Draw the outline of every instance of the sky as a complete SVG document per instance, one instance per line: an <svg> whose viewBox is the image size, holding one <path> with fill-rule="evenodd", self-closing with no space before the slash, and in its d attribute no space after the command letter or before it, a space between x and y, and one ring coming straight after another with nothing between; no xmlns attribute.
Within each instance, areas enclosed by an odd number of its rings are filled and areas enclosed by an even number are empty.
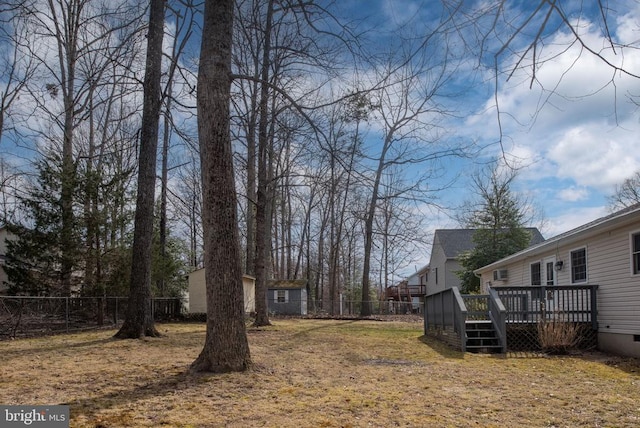
<svg viewBox="0 0 640 428"><path fill-rule="evenodd" d="M422 214L428 216L427 225L430 229L458 227L455 217L456 208L471 196L469 173L485 168L488 160L499 157L520 168L514 190L527 198L542 211L545 222L540 231L548 238L579 226L608 213L608 198L622 181L640 170L640 110L633 101L640 103L640 78L627 76L580 46L567 28L556 19L551 19L544 32L544 44L538 47L534 80L530 56L509 76L518 56L539 27L539 16L515 38L513 28L489 34L483 56L473 47L470 39L476 30L486 30L490 17L478 21L478 27L459 27L469 44L465 45L452 33L449 48L460 53L460 63L450 89L457 94L450 106L457 112L443 125L451 142L473 142L484 149L471 159L452 158L443 162L445 173L440 182L433 185L447 188L438 194L438 209L426 209ZM363 33L362 43L384 50L401 51L405 46L397 42L399 35L415 42L437 21L439 0L336 0L331 6L339 21L353 21ZM614 42L630 46L612 50L606 40L601 18L593 0L558 0L586 46L601 54L609 63L640 76L640 12L640 4L633 0L601 1L606 8L608 29ZM520 23L538 1L510 0L505 3L507 15L500 22ZM465 0L461 16L470 16L479 6L494 5L495 1ZM497 82L493 67L494 55L508 39L513 44L499 56Z"/></svg>
<svg viewBox="0 0 640 428"><path fill-rule="evenodd" d="M506 79L518 57L508 50L499 57L499 73L496 93L496 80L492 67L493 55L486 55L481 66L465 71L473 75L474 88L467 88L453 137L474 141L485 148L476 159L453 159L446 164L451 175L461 175L453 187L439 195L443 206L454 207L469 195L469 172L482 168L481 164L492 157L497 156L520 168L514 189L541 209L545 221L541 230L546 239L605 215L609 212L607 197L614 193L617 186L640 169L640 110L634 102L640 102L640 79L618 72L577 43L567 27L551 20L544 44L536 53L541 61L536 68L533 82L530 56L523 61L523 66ZM633 2L603 3L607 11L607 22L612 38L618 43L631 46L613 51L604 36L597 10L588 10L590 2L562 0L561 4L584 43L599 53L610 63L640 76L640 51L633 48L640 48L640 4ZM393 23L409 22L428 13L431 2L416 0L381 0L368 2L370 16L376 15L389 26ZM433 228L452 228L458 226L447 209L433 213ZM507 2L510 16L525 16L530 6L539 2ZM514 47L523 47L527 40L523 37L514 39ZM499 46L497 35L491 48ZM524 34L534 34L530 28Z"/></svg>

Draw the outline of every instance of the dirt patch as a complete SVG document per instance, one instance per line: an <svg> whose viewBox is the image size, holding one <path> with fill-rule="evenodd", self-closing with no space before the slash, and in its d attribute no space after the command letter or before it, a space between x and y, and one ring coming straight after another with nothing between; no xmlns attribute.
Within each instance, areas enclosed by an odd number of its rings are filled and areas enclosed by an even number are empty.
<svg viewBox="0 0 640 428"><path fill-rule="evenodd" d="M422 335L421 325L415 322L276 319L273 326L248 331L254 367L245 373L189 375L186 370L202 349L206 329L201 323L158 325L164 337L144 340L112 340L115 330L0 342L0 401L4 404L70 404L72 427L380 427L401 426L496 427L517 426L540 427L634 427L640 425L640 375L627 360L592 358L588 355L516 357L459 353Z"/></svg>

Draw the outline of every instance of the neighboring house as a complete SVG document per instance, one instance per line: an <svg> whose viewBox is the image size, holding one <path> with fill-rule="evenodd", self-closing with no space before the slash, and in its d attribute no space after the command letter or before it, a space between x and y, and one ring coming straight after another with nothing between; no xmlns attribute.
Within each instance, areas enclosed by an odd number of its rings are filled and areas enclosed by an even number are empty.
<svg viewBox="0 0 640 428"><path fill-rule="evenodd" d="M413 309L419 309L423 297L426 293L426 287L429 271L429 264L419 269L405 280L401 281L399 284L387 287L385 294L386 301L392 301L413 302Z"/></svg>
<svg viewBox="0 0 640 428"><path fill-rule="evenodd" d="M203 268L190 273L188 281L189 285L188 292L188 308L189 313L207 313L206 298L205 269ZM242 279L243 285L243 293L245 313L250 313L255 312L255 278L244 274Z"/></svg>
<svg viewBox="0 0 640 428"><path fill-rule="evenodd" d="M596 286L598 348L604 351L631 356L640 357L640 203L557 236L477 270L476 274L481 275L481 285L484 291L491 287L499 290L499 286L544 286L547 291L542 298L548 310L553 311L562 304L553 288L559 286Z"/></svg>
<svg viewBox="0 0 640 428"><path fill-rule="evenodd" d="M269 280L267 284L267 289L268 311L273 314L278 315L307 315L307 299L306 280Z"/></svg>
<svg viewBox="0 0 640 428"><path fill-rule="evenodd" d="M456 273L461 267L458 261L458 257L461 253L472 250L475 246L473 240L473 236L476 229L439 229L435 231L434 236L429 266L428 279L426 283L426 294L430 295L454 287L460 287L461 280ZM534 245L545 240L537 228L525 228L531 235L531 245Z"/></svg>

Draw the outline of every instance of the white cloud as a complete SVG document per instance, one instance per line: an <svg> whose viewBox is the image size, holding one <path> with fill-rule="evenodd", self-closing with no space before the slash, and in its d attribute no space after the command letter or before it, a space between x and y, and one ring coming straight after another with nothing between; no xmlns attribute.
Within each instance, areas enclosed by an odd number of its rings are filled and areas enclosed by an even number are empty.
<svg viewBox="0 0 640 428"><path fill-rule="evenodd" d="M600 59L584 50L576 43L570 46L573 36L566 33L558 33L545 46L540 58L550 59L540 63L536 70L536 79L531 89L531 68L518 69L509 81L502 84L497 95L502 129L502 143L507 159L513 159L527 166L519 176L534 186L536 182L545 181L544 187L552 187L548 180L556 180L556 197L565 202L583 201L598 192L609 195L616 185L640 169L640 153L637 149L640 126L638 106L630 101L630 97L640 95L640 80L615 71ZM640 70L640 51L632 49L613 51L598 29L583 20L579 32L589 46L600 47L599 53L612 63L621 65L632 71ZM484 141L496 141L499 135L495 104L495 100L492 96L484 103L479 114L467 120L467 132L481 134ZM628 14L618 19L617 36L621 42L634 42L637 46L640 35L638 14ZM517 59L512 58L504 62L513 64Z"/></svg>
<svg viewBox="0 0 640 428"><path fill-rule="evenodd" d="M596 206L577 209L562 213L548 220L545 230L546 232L545 237L549 238L555 236L583 225L608 214L607 208L603 206Z"/></svg>
<svg viewBox="0 0 640 428"><path fill-rule="evenodd" d="M589 194L588 190L584 187L571 186L563 189L557 192L557 196L561 201L575 202L585 200L588 198Z"/></svg>
<svg viewBox="0 0 640 428"><path fill-rule="evenodd" d="M385 0L382 6L383 12L394 25L402 25L416 18L420 11L419 4L416 2L409 0Z"/></svg>
<svg viewBox="0 0 640 428"><path fill-rule="evenodd" d="M616 184L620 183L640 168L640 156L637 152L637 139L629 135L623 135L619 138L614 137L621 134L615 130L606 133L595 124L589 124L582 127L570 128L548 152L548 157L558 168L556 175L561 178L567 178L572 180L578 185L594 187L604 192L611 192Z"/></svg>

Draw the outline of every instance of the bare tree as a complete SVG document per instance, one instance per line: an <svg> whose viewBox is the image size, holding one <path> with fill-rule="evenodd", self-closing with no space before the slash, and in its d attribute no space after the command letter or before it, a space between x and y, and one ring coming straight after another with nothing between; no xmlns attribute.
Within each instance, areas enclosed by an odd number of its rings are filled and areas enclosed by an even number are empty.
<svg viewBox="0 0 640 428"><path fill-rule="evenodd" d="M502 111L499 94L502 81L508 81L515 76L528 76L530 87L538 86L542 92L538 112L557 94L562 80L568 78L569 72L583 55L595 58L611 70L610 80L604 85L612 87L616 94L612 101L617 116L617 104L626 97L636 101L638 95L631 92L618 97L620 80L628 78L640 79L640 74L627 59L629 52L638 50L637 38L630 42L620 40L612 30L616 19L633 10L635 2L610 3L601 1L595 2L584 1L568 2L541 0L515 5L505 0L478 3L472 7L463 0L446 1L441 2L452 18L459 34L473 56L477 58L480 69L491 68L494 74L495 88L494 93L501 144L503 131L503 117L514 113ZM557 61L558 57L567 55L575 57L555 82L544 82L539 79L541 68L548 62ZM554 38L562 32L563 40L560 45ZM600 34L601 38L589 37L594 31ZM593 95L585 92L584 96Z"/></svg>
<svg viewBox="0 0 640 428"><path fill-rule="evenodd" d="M197 90L198 121L203 197L203 219L205 258L205 276L207 293L207 324L204 348L191 366L193 372L205 371L216 372L243 371L251 365L251 361L244 320L243 294L241 260L237 215L237 205L233 168L233 156L230 135L230 113L232 42L234 0L207 0L205 4Z"/></svg>
<svg viewBox="0 0 640 428"><path fill-rule="evenodd" d="M612 210L618 210L640 203L640 172L636 172L633 176L624 180L622 184L616 186L614 194L609 197L609 205Z"/></svg>
<svg viewBox="0 0 640 428"><path fill-rule="evenodd" d="M11 7L14 18L4 29L12 29L14 36L10 41L19 68L12 71L15 84L21 74L30 78L23 85L13 85L8 89L20 88L21 98L11 118L19 117L19 138L16 142L24 149L31 150L44 161L60 163L61 177L59 184L53 191L60 194L54 209L59 215L54 220L61 223L60 232L56 238L56 268L59 272L57 292L68 295L75 286L84 293L87 287L79 285L78 277L71 274L84 268L89 272L87 278L90 283L95 283L94 269L99 269L100 246L96 233L100 227L94 222L99 216L96 201L102 200L103 205L114 203L118 192L111 192L112 185L128 184L129 167L124 166L131 156L120 156L121 163L117 166L112 162L132 145L128 134L136 110L127 105L123 93L132 94L133 79L129 67L136 57L138 44L137 35L141 10L135 2L115 1L106 4L97 0L10 1L3 2L2 7ZM50 152L61 153L60 157L47 157ZM114 172L118 168L118 177L109 176L107 171Z"/></svg>
<svg viewBox="0 0 640 428"><path fill-rule="evenodd" d="M34 57L22 55L22 50L28 39L27 34L27 29L18 13L19 8L11 8L6 12L9 16L5 19L0 19L0 46L6 46L0 52L0 73L3 77L3 84L0 90L0 140L1 142L6 125L5 121L10 115L12 106L19 98L20 93L24 90L26 85L33 75L37 64ZM1 7L0 12L4 12Z"/></svg>
<svg viewBox="0 0 640 428"><path fill-rule="evenodd" d="M169 56L169 69L166 75L166 81L163 93L164 106L163 113L163 129L161 155L161 180L159 217L159 246L161 265L166 265L167 257L167 238L169 178L170 169L180 168L180 164L170 168L170 149L173 132L173 126L172 114L174 94L174 87L179 64L193 32L195 21L193 16L194 10L194 4L184 3L176 9L174 5L169 5L168 9L174 18L175 30L172 39L171 52ZM166 279L163 271L157 281L157 289L160 296L165 296L166 286Z"/></svg>
<svg viewBox="0 0 640 428"><path fill-rule="evenodd" d="M114 337L121 338L138 338L146 336L160 336L155 327L151 304L151 254L153 234L153 216L155 200L155 189L158 131L161 109L162 44L164 36L164 25L166 0L151 0L150 7L147 53L147 60L145 69L143 113L141 132L135 221L129 298L126 317L123 325Z"/></svg>
<svg viewBox="0 0 640 428"><path fill-rule="evenodd" d="M268 323L266 299L266 281L274 264L284 276L294 272L288 262L294 258L292 245L287 241L294 232L288 227L282 228L278 220L287 222L294 209L288 187L297 185L292 178L300 151L298 147L301 127L313 128L315 132L319 130L312 117L313 103L323 84L309 81L310 74L316 76L324 75L327 79L334 74L339 56L335 45L340 36L319 28L340 28L332 14L318 2L250 0L238 2L238 14L241 18L237 26L238 50L234 63L239 73L237 81L241 97L235 103L242 129L238 134L246 145L246 222L247 263L254 262L247 270L256 276L256 326ZM280 243L273 240L276 229ZM304 121L296 120L296 116L304 117ZM306 139L314 139L314 135L308 135ZM273 204L280 200L279 208Z"/></svg>
<svg viewBox="0 0 640 428"><path fill-rule="evenodd" d="M374 225L379 203L382 197L413 198L424 191L422 183L429 183L429 178L433 173L433 162L445 157L463 154L462 147L448 148L441 144L438 126L440 119L449 113L441 101L446 95L443 89L455 70L454 64L450 64L445 45L441 57L427 55L426 51L420 57L410 53L408 57L402 55L397 62L389 61L381 68L381 77L388 76L386 85L376 93L377 99L374 104L383 127L381 144L379 150L370 156L374 166L369 178L371 185L366 209L363 215L364 221L364 248L361 316L371 315L371 290L370 281L371 259L374 237ZM413 180L404 187L383 191L384 177L390 169L401 166L405 168L411 165L422 165L423 176ZM437 29L431 36L435 38L438 33ZM435 41L430 49L437 49Z"/></svg>

